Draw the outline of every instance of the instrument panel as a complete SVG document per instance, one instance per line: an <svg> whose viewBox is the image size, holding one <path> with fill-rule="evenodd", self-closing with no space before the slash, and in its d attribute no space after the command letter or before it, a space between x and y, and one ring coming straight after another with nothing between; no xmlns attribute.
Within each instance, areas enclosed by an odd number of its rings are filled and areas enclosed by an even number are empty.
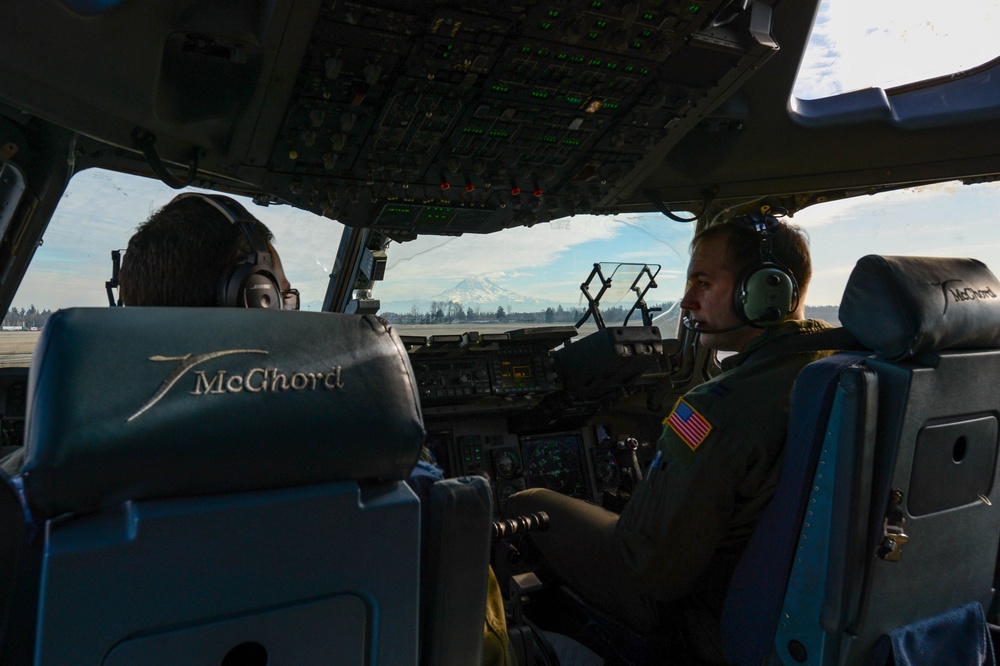
<svg viewBox="0 0 1000 666"><path fill-rule="evenodd" d="M0 458L14 451L23 444L27 394L27 368L3 367L0 371L0 403L2 409L0 413Z"/></svg>
<svg viewBox="0 0 1000 666"><path fill-rule="evenodd" d="M460 335L416 336L400 336L408 350L416 378L425 415L449 411L438 409L453 405L465 405L468 409L511 411L534 405L544 396L561 388L551 350L577 334L571 325L533 329L522 329L505 333L481 335L472 331Z"/></svg>
<svg viewBox="0 0 1000 666"><path fill-rule="evenodd" d="M643 424L617 419L614 415L602 414L605 422L597 424L588 423L575 430L520 435L508 431L508 422L503 419L467 419L440 420L429 424L426 445L448 477L478 475L487 477L493 492L495 513L501 514L508 498L515 493L528 488L546 488L568 496L602 504L605 493L618 491L627 476L630 460L617 443L636 435L641 442L640 458L651 458L658 433L659 418Z"/></svg>
<svg viewBox="0 0 1000 666"><path fill-rule="evenodd" d="M652 458L652 447L659 434L661 414L649 412L638 417L615 414L613 397L626 392L645 373L658 370L663 354L659 331L654 327L606 328L574 342L575 327L550 327L483 336L473 333L425 338L402 336L415 371L428 433L426 445L448 476L482 475L490 481L497 514L502 513L508 497L526 488L545 488L573 497L601 504L605 494L620 489L631 469L631 454L620 443L636 438L645 448L638 453Z"/></svg>
<svg viewBox="0 0 1000 666"><path fill-rule="evenodd" d="M355 226L371 226L400 241L421 233L485 233L594 210L632 186L697 123L704 109L719 105L736 82L748 77L777 50L768 36L770 11L727 0L688 2L649 0L628 3L604 1L534 3L517 0L492 3L344 2L324 3L315 24L271 152L263 187L297 206Z"/></svg>
<svg viewBox="0 0 1000 666"><path fill-rule="evenodd" d="M500 514L509 495L528 488L547 488L572 497L600 503L604 494L619 488L629 466L617 443L636 436L650 448L659 435L659 414L635 420L616 413L606 398L609 391L635 382L645 371L656 370L662 356L662 343L655 327L633 327L624 332L598 332L578 342L569 342L576 334L575 327L546 327L485 335L474 334L422 337L400 336L410 355L422 402L427 434L425 444L448 476L483 475L489 480L494 496L494 510ZM0 458L23 445L28 368L0 368ZM577 355L601 359L598 375L605 377L607 386L596 386L594 374L581 375L579 368L587 359L574 359ZM605 351L596 355L595 344Z"/></svg>

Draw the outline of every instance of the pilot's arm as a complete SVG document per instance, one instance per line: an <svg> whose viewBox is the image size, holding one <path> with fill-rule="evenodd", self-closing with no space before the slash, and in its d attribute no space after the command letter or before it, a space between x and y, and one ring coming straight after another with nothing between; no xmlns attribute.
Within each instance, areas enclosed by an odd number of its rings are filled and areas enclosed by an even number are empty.
<svg viewBox="0 0 1000 666"><path fill-rule="evenodd" d="M506 508L511 515L543 510L549 513L551 530L532 536L550 566L562 581L596 606L642 631L656 621L655 601L672 601L690 592L703 577L715 570L726 580L746 540L776 486L786 423L786 413L748 404L712 381L687 394L664 419L663 433L659 441L657 458L620 517L602 508L549 491L529 490L511 497Z"/></svg>
<svg viewBox="0 0 1000 666"><path fill-rule="evenodd" d="M648 596L666 602L690 593L702 576L723 578L718 583L725 585L740 553L776 486L780 469L780 453L785 436L786 420L784 410L759 409L752 405L731 404L729 398L740 400L739 396L717 396L710 393L718 386L710 382L680 399L665 420L656 458L616 525L616 537L628 574Z"/></svg>

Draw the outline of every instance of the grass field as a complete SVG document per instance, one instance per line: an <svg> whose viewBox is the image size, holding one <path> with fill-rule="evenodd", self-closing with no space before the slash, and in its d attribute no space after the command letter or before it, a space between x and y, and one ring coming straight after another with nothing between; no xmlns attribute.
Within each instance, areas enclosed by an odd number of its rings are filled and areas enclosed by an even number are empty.
<svg viewBox="0 0 1000 666"><path fill-rule="evenodd" d="M0 333L0 355L19 354L31 354L41 333L40 331L4 331Z"/></svg>
<svg viewBox="0 0 1000 666"><path fill-rule="evenodd" d="M1 331L0 336L0 367L26 367L30 366L31 355L41 333L40 331Z"/></svg>

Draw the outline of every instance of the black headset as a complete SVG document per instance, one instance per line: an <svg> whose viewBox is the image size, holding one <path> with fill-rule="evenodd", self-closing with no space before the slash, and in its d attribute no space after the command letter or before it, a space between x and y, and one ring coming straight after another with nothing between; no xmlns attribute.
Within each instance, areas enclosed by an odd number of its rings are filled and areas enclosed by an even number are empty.
<svg viewBox="0 0 1000 666"><path fill-rule="evenodd" d="M758 212L734 217L729 223L757 234L760 239L760 261L747 266L737 279L733 295L733 304L737 316L748 325L760 328L778 325L797 308L799 301L799 289L796 279L790 270L773 259L770 231L779 224L775 217Z"/></svg>
<svg viewBox="0 0 1000 666"><path fill-rule="evenodd" d="M184 193L175 197L174 201L186 198L197 198L207 203L220 212L226 220L240 229L248 241L251 251L245 260L228 268L223 273L217 287L217 305L227 307L281 309L283 305L281 289L273 268L272 258L267 241L253 224L255 220L242 205L230 198L222 195L195 193Z"/></svg>

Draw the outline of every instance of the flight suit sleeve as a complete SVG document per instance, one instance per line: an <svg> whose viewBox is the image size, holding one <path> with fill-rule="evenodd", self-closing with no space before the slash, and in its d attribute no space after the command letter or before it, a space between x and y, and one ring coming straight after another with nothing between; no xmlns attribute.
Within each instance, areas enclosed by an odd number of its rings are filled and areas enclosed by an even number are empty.
<svg viewBox="0 0 1000 666"><path fill-rule="evenodd" d="M741 423L745 414L729 405L722 409L712 394L689 394L677 403L664 422L664 429L657 445L658 453L645 478L635 490L616 527L616 538L623 559L635 584L654 600L669 601L687 594L707 568L720 543L728 534L737 499L737 488L746 483L748 464L747 446L741 437L754 423Z"/></svg>

